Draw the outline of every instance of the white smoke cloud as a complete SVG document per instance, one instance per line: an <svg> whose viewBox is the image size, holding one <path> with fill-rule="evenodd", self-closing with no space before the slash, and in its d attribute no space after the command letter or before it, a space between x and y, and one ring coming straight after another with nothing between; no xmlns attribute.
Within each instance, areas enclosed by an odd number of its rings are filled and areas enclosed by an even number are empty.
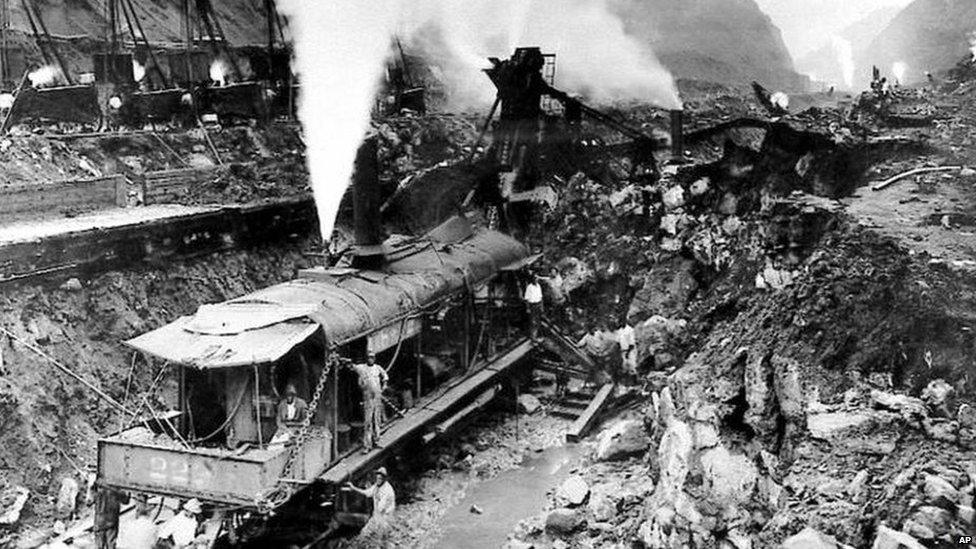
<svg viewBox="0 0 976 549"><path fill-rule="evenodd" d="M133 59L132 64L133 77L136 82L140 82L144 79L146 74L146 70L145 66L140 63L137 60Z"/></svg>
<svg viewBox="0 0 976 549"><path fill-rule="evenodd" d="M844 85L847 89L851 89L854 83L855 69L855 65L852 45L850 41L838 36L831 37L832 47L837 58L838 65L841 71Z"/></svg>
<svg viewBox="0 0 976 549"><path fill-rule="evenodd" d="M60 70L53 66L47 65L39 68L29 73L28 78L32 86L36 88L50 86L54 84L60 74Z"/></svg>
<svg viewBox="0 0 976 549"><path fill-rule="evenodd" d="M896 82L900 84L904 84L908 69L908 65L903 62L899 61L892 64L892 73L895 78Z"/></svg>
<svg viewBox="0 0 976 549"><path fill-rule="evenodd" d="M224 59L215 59L209 67L209 78L219 86L223 86L227 84L229 75L231 71L229 64Z"/></svg>
<svg viewBox="0 0 976 549"><path fill-rule="evenodd" d="M494 98L494 90L479 71L487 65L487 57L507 58L517 46L540 46L544 52L557 54L556 84L567 91L580 94L597 104L620 100L639 100L668 108L679 108L681 104L672 75L660 64L649 47L625 33L624 22L610 11L607 0L484 0L464 3L427 1L414 3L400 29L407 39L437 63L447 83L454 106L477 106Z"/></svg>
<svg viewBox="0 0 976 549"><path fill-rule="evenodd" d="M969 35L970 51L972 56L972 60L976 62L976 30Z"/></svg>
<svg viewBox="0 0 976 549"><path fill-rule="evenodd" d="M447 2L432 0L278 0L278 9L288 17L295 36L295 68L301 79L299 115L303 123L311 181L316 200L323 240L330 239L340 202L352 175L355 154L368 127L374 96L383 73L394 34L421 45L435 46L443 55L440 71L446 80L455 105L475 106L493 100L495 91L487 77L480 73L488 56L508 57L516 46L538 46L557 55L557 87L583 94L595 102L632 98L670 108L681 107L673 78L658 62L649 50L625 34L622 20L612 15L604 0L474 0L467 2Z"/></svg>

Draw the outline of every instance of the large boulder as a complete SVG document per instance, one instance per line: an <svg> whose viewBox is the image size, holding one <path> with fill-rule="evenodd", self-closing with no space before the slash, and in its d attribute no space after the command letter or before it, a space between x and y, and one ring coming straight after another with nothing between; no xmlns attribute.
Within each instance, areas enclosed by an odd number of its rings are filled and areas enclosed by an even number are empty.
<svg viewBox="0 0 976 549"><path fill-rule="evenodd" d="M949 481L939 476L931 474L925 474L923 483L926 502L934 504L956 504L960 503L960 493Z"/></svg>
<svg viewBox="0 0 976 549"><path fill-rule="evenodd" d="M922 506L915 512L909 520L905 522L903 530L909 534L919 539L928 540L934 539L945 534L951 533L952 514L948 511L939 507L931 506Z"/></svg>
<svg viewBox="0 0 976 549"><path fill-rule="evenodd" d="M870 425L873 418L871 414L864 412L842 411L844 412L830 412L810 414L807 418L807 428L811 436L818 439L829 441L840 438L852 431L862 429Z"/></svg>
<svg viewBox="0 0 976 549"><path fill-rule="evenodd" d="M597 484L592 488L587 506L588 510L596 522L611 522L617 515L624 490L622 485L618 482L611 482L604 484Z"/></svg>
<svg viewBox="0 0 976 549"><path fill-rule="evenodd" d="M627 419L614 424L602 431L598 437L595 458L600 461L610 461L626 459L630 457L643 454L650 448L651 440L646 431L642 419Z"/></svg>
<svg viewBox="0 0 976 549"><path fill-rule="evenodd" d="M703 484L709 495L709 500L727 507L737 507L750 500L758 479L758 471L754 463L746 456L739 454L732 454L724 446L718 446L702 453L700 457L703 473Z"/></svg>
<svg viewBox="0 0 976 549"><path fill-rule="evenodd" d="M781 545L781 549L837 549L839 546L837 540L818 531L812 528L807 527L798 533L786 539Z"/></svg>
<svg viewBox="0 0 976 549"><path fill-rule="evenodd" d="M899 413L905 419L911 421L920 421L927 417L927 411L924 403L919 399L902 394L895 394L877 390L871 390L871 398L877 406Z"/></svg>
<svg viewBox="0 0 976 549"><path fill-rule="evenodd" d="M927 549L910 535L906 533L897 531L880 524L877 530L876 537L871 549Z"/></svg>
<svg viewBox="0 0 976 549"><path fill-rule="evenodd" d="M546 516L545 525L546 532L554 535L563 536L570 535L582 528L586 522L584 514L577 509L559 508L552 511Z"/></svg>
<svg viewBox="0 0 976 549"><path fill-rule="evenodd" d="M694 440L692 432L687 424L679 420L671 418L659 444L657 456L659 467L661 472L655 495L665 500L671 499L681 492L689 471L689 463L693 449Z"/></svg>
<svg viewBox="0 0 976 549"><path fill-rule="evenodd" d="M529 394L521 394L518 398L518 407L521 412L529 415L533 414L541 408L541 401L536 396Z"/></svg>
<svg viewBox="0 0 976 549"><path fill-rule="evenodd" d="M557 503L571 507L575 507L583 504L590 492L590 488L584 479L578 475L573 475L566 479L559 487L556 492L556 499Z"/></svg>

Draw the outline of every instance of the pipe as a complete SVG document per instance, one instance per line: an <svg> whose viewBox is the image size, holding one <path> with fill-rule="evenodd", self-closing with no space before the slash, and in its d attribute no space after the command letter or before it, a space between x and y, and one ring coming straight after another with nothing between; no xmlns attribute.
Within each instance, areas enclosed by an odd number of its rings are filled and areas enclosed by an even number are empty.
<svg viewBox="0 0 976 549"><path fill-rule="evenodd" d="M382 203L380 193L377 137L373 135L366 138L358 150L353 178L353 194L355 243L353 268L378 269L382 264L384 255L382 227L380 208Z"/></svg>
<svg viewBox="0 0 976 549"><path fill-rule="evenodd" d="M684 121L683 110L676 109L670 111L672 148L672 159L676 160L684 158Z"/></svg>

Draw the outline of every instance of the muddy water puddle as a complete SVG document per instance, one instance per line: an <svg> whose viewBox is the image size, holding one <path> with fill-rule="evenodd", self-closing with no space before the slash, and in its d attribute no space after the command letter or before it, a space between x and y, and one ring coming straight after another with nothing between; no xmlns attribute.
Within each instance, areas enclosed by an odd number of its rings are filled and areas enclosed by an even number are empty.
<svg viewBox="0 0 976 549"><path fill-rule="evenodd" d="M441 520L443 535L433 547L437 549L467 548L472 549L496 549L504 544L509 534L521 520L539 514L546 506L548 492L555 488L569 476L583 452L583 448L577 445L568 445L550 448L527 457L518 468L503 472L491 479L472 486L463 499L447 511ZM472 511L476 507L481 514Z"/></svg>

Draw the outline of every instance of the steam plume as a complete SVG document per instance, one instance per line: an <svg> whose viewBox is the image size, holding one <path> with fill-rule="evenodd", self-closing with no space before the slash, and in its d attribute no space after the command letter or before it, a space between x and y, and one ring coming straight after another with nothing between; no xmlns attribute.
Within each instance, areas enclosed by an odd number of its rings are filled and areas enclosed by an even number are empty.
<svg viewBox="0 0 976 549"><path fill-rule="evenodd" d="M60 73L59 69L50 65L45 65L29 73L28 78L33 87L44 87L53 85L56 81Z"/></svg>
<svg viewBox="0 0 976 549"><path fill-rule="evenodd" d="M146 70L145 66L138 62L137 60L133 59L132 64L133 77L136 82L141 82L146 74Z"/></svg>
<svg viewBox="0 0 976 549"><path fill-rule="evenodd" d="M603 103L618 100L638 100L669 108L680 108L681 104L672 75L658 62L651 49L625 33L623 21L611 11L606 0L484 0L465 3L424 0L409 13L410 19L400 24L400 31L439 68L448 84L450 104L453 108L476 107L494 98L494 89L486 84L479 70L485 67L487 56L508 57L516 46L540 46L544 52L557 53L557 87L582 95L592 102Z"/></svg>
<svg viewBox="0 0 976 549"><path fill-rule="evenodd" d="M892 73L895 78L896 82L900 84L904 84L906 75L907 75L908 67L906 63L899 61L892 64Z"/></svg>
<svg viewBox="0 0 976 549"><path fill-rule="evenodd" d="M673 77L657 62L652 53L624 32L623 21L612 15L605 0L473 0L466 2L446 2L435 0L278 0L279 10L289 18L295 39L295 67L303 83L298 112L304 127L310 175L316 200L323 240L330 240L339 204L351 177L356 151L369 125L370 112L394 33L422 46L425 54L440 53L434 61L450 86L454 106L479 106L494 98L495 89L480 72L488 56L507 57L517 45L539 46L558 55L557 86L595 100L636 99L670 108L681 107Z"/></svg>
<svg viewBox="0 0 976 549"><path fill-rule="evenodd" d="M854 85L855 65L853 51L853 47L850 41L835 35L831 40L833 49L841 72L845 87L850 90Z"/></svg>

